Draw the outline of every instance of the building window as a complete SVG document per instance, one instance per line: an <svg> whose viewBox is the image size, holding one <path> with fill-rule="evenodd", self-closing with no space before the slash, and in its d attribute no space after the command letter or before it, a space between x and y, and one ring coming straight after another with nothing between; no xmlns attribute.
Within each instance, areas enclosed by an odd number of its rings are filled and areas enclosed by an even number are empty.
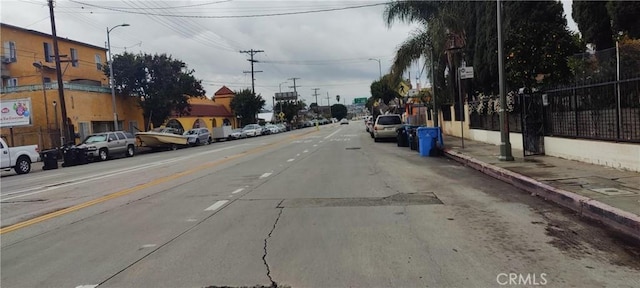
<svg viewBox="0 0 640 288"><path fill-rule="evenodd" d="M101 56L98 54L96 54L95 57L95 61L97 70L100 70L101 72L103 64L101 60Z"/></svg>
<svg viewBox="0 0 640 288"><path fill-rule="evenodd" d="M44 47L44 53L45 57L44 57L46 62L53 62L54 58L54 55L52 45L49 43L45 42L43 43Z"/></svg>
<svg viewBox="0 0 640 288"><path fill-rule="evenodd" d="M9 78L7 81L7 87L14 87L18 86L18 79L16 78Z"/></svg>
<svg viewBox="0 0 640 288"><path fill-rule="evenodd" d="M11 41L6 41L8 42L4 42L4 58L3 60L7 62L16 62L17 60L17 55L16 46L15 42Z"/></svg>
<svg viewBox="0 0 640 288"><path fill-rule="evenodd" d="M78 59L78 54L77 49L73 48L70 48L70 53L72 62L72 66L74 67L78 67L79 66Z"/></svg>

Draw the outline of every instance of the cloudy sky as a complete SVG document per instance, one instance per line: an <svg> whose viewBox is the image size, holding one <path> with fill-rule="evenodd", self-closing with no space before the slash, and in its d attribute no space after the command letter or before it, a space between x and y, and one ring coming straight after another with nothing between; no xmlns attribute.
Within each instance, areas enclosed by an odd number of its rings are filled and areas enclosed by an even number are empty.
<svg viewBox="0 0 640 288"><path fill-rule="evenodd" d="M369 84L379 76L378 61L368 59L379 59L383 75L389 69L396 47L405 40L415 27L399 22L388 28L383 21L384 5L375 5L385 0L353 1L282 1L266 0L262 1L230 0L156 1L122 0L118 1L74 0L58 0L55 7L58 36L106 47L106 29L124 23L131 26L115 28L110 34L112 51L117 54L123 52L166 53L187 63L188 67L195 70L195 76L202 81L209 97L224 84L234 90L251 87L250 71L249 55L238 52L242 50L264 50L255 56L255 69L264 72L256 73L256 91L266 99L269 108L274 93L280 91L292 91L293 81L287 80L296 76L297 91L308 104L315 102L312 88L317 88L321 104L326 105L327 92L335 104L335 95L339 95L349 103L356 97L369 97ZM51 32L47 0L1 0L1 22L47 33ZM423 85L428 81L417 63L410 71L414 85L418 74ZM570 9L570 1L563 1L566 9ZM569 28L576 29L571 19Z"/></svg>

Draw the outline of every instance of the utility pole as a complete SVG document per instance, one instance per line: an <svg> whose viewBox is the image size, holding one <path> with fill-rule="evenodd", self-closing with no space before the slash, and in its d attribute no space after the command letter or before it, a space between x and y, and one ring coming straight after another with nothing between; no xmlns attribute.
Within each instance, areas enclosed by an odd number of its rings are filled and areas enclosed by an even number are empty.
<svg viewBox="0 0 640 288"><path fill-rule="evenodd" d="M259 62L258 60L254 60L254 55L261 52L264 52L264 50L256 50L250 49L252 50L244 50L239 52L241 53L245 53L250 55L250 59L247 59L247 61L251 62L251 71L243 71L243 73L251 73L252 81L252 92L254 96L255 94L255 78L254 73L264 72L262 71L254 71L254 63Z"/></svg>
<svg viewBox="0 0 640 288"><path fill-rule="evenodd" d="M330 103L330 98L329 93L327 90L327 94L326 98L328 102L329 111L330 113L329 112L329 117L332 118L331 116L333 115L331 115L332 109Z"/></svg>
<svg viewBox="0 0 640 288"><path fill-rule="evenodd" d="M313 91L314 89L314 93L316 105L316 114L319 110L318 97L318 95L317 91L321 89L319 88L312 88Z"/></svg>
<svg viewBox="0 0 640 288"><path fill-rule="evenodd" d="M498 157L500 161L514 161L512 154L509 136L509 120L506 111L506 93L504 69L504 54L503 49L504 43L503 39L502 18L501 14L502 12L502 5L501 0L497 0L497 29L498 51L498 59L499 81L500 103L499 117L500 121L501 142L500 147L500 156Z"/></svg>
<svg viewBox="0 0 640 288"><path fill-rule="evenodd" d="M296 84L296 80L301 79L298 77L292 77L294 78L290 78L287 80L292 80L293 82L293 86L289 86L289 88L293 88L295 93L296 91L297 93L296 86L297 88Z"/></svg>
<svg viewBox="0 0 640 288"><path fill-rule="evenodd" d="M67 116L66 105L64 94L64 91L62 75L57 37L54 12L53 0L48 0L48 3L50 15L50 19L52 31L52 38L54 51L56 70L56 74L58 85L58 90L61 112L63 132L61 136L61 145L64 145L66 140L70 139L70 134Z"/></svg>

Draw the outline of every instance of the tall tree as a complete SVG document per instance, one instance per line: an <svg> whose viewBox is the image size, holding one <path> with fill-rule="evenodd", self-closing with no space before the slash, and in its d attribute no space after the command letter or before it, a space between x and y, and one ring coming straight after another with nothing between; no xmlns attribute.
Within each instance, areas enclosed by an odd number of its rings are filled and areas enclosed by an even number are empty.
<svg viewBox="0 0 640 288"><path fill-rule="evenodd" d="M348 113L348 110L346 106L342 104L335 104L331 106L331 116L332 118L341 119L346 117Z"/></svg>
<svg viewBox="0 0 640 288"><path fill-rule="evenodd" d="M594 1L574 0L572 4L572 17L576 23L580 31L585 42L594 44L597 51L614 47L613 34L611 27L611 19L607 10L607 1Z"/></svg>
<svg viewBox="0 0 640 288"><path fill-rule="evenodd" d="M607 6L607 10L612 21L613 26L612 31L616 33L621 32L628 35L631 39L636 39L640 38L640 1L608 1Z"/></svg>
<svg viewBox="0 0 640 288"><path fill-rule="evenodd" d="M241 117L241 122L242 126L247 124L256 123L256 116L259 111L263 108L265 104L265 100L259 95L261 94L256 95L252 93L251 89L246 89L239 91L235 91L235 95L230 104L231 108L235 113L237 115Z"/></svg>
<svg viewBox="0 0 640 288"><path fill-rule="evenodd" d="M185 63L165 54L134 54L125 52L124 54L114 55L113 62L115 89L120 97L137 97L146 122L150 122L156 127L162 125L174 110L188 114L190 108L188 97L201 97L206 94L201 84L201 80L197 80L193 75L195 70L189 70ZM109 75L108 65L105 65L105 74Z"/></svg>
<svg viewBox="0 0 640 288"><path fill-rule="evenodd" d="M282 104L283 105L277 104L274 110L276 114L278 114L282 111L285 115L285 119L287 122L291 122L298 114L299 111L305 109L307 104L300 100L296 101L283 101ZM311 105L312 105L316 103L312 103ZM279 108L282 107L282 109Z"/></svg>

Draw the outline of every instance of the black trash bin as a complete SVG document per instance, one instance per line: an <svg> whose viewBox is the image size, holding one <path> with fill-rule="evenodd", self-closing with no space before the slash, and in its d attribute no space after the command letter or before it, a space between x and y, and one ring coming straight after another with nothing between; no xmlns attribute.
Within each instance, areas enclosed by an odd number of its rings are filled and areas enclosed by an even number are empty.
<svg viewBox="0 0 640 288"><path fill-rule="evenodd" d="M58 169L58 160L57 162L58 150L56 149L52 149L50 150L46 150L41 152L41 156L44 166L43 165L43 170L47 170Z"/></svg>
<svg viewBox="0 0 640 288"><path fill-rule="evenodd" d="M397 146L400 147L409 147L408 137L407 132L407 126L402 126L402 127L397 129L396 131L397 133Z"/></svg>
<svg viewBox="0 0 640 288"><path fill-rule="evenodd" d="M409 130L409 146L411 150L415 150L419 152L418 138L417 135L417 128L415 127L411 127Z"/></svg>
<svg viewBox="0 0 640 288"><path fill-rule="evenodd" d="M88 148L84 147L76 147L75 150L76 150L76 154L77 164L79 165L83 165L88 163Z"/></svg>
<svg viewBox="0 0 640 288"><path fill-rule="evenodd" d="M63 160L62 167L68 167L78 165L77 152L77 150L75 146L63 146L62 148Z"/></svg>

